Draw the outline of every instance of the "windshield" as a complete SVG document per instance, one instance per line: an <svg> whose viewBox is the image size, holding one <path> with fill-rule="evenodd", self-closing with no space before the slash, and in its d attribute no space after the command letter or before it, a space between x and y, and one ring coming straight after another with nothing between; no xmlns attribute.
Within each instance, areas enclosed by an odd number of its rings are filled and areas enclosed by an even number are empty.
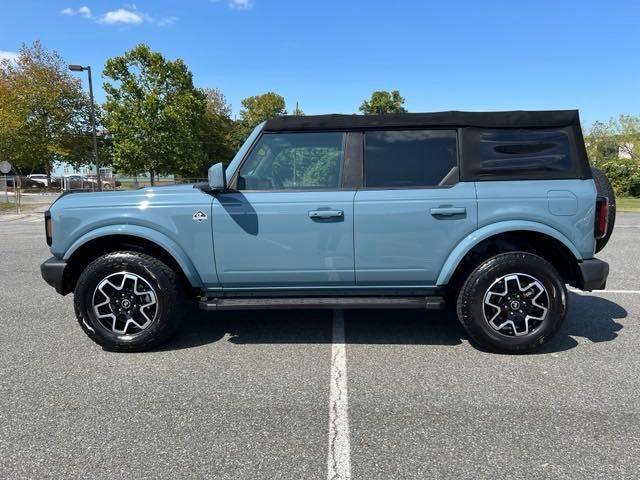
<svg viewBox="0 0 640 480"><path fill-rule="evenodd" d="M226 172L226 178L231 179L238 167L242 159L246 154L248 150L255 140L264 126L266 122L262 122L254 128L252 132L245 141L232 160L227 167Z"/></svg>

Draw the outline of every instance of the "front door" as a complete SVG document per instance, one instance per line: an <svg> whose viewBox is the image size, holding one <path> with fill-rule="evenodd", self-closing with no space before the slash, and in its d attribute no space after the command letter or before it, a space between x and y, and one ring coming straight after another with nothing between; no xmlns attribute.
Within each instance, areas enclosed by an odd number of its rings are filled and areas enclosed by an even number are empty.
<svg viewBox="0 0 640 480"><path fill-rule="evenodd" d="M354 284L353 221L353 201L356 189L343 189L344 152L347 135L341 132L264 133L240 167L235 190L216 194L212 208L212 224L216 266L221 285L226 289L339 287Z"/></svg>
<svg viewBox="0 0 640 480"><path fill-rule="evenodd" d="M360 286L379 286L408 287L433 286L448 255L460 240L477 228L477 203L474 183L458 183L457 152L457 134L455 130L389 130L366 132L365 137L365 171L364 188L358 191L354 203L354 215L356 284Z"/></svg>

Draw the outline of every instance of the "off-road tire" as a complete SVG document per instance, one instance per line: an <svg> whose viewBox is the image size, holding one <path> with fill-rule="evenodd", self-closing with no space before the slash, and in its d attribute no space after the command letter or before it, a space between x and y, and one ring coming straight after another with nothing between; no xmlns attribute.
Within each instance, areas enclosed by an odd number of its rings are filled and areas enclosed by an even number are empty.
<svg viewBox="0 0 640 480"><path fill-rule="evenodd" d="M165 342L175 331L184 302L184 292L175 272L165 264L154 257L136 251L120 251L103 255L88 265L78 279L74 294L74 304L77 320L84 332L95 342L107 350L122 352L136 352L149 350ZM118 334L107 329L95 315L92 301L95 289L100 282L110 275L119 272L130 272L144 279L156 292L158 311L153 321L143 330L135 334Z"/></svg>
<svg viewBox="0 0 640 480"><path fill-rule="evenodd" d="M614 228L616 216L616 200L614 191L609 180L604 172L598 168L592 167L591 169L598 196L602 196L608 198L609 207L608 211L607 234L602 238L596 240L596 246L595 251L596 253L602 250L608 242L610 238Z"/></svg>
<svg viewBox="0 0 640 480"><path fill-rule="evenodd" d="M495 255L483 261L472 271L464 282L458 294L456 305L459 319L473 343L484 350L501 353L525 353L533 351L549 340L560 328L567 312L567 297L566 286L556 269L547 261L541 257L525 252L518 251ZM518 273L530 276L538 280L545 288L548 296L548 313L538 328L523 336L508 336L495 330L489 323L483 313L485 294L494 282L505 275Z"/></svg>

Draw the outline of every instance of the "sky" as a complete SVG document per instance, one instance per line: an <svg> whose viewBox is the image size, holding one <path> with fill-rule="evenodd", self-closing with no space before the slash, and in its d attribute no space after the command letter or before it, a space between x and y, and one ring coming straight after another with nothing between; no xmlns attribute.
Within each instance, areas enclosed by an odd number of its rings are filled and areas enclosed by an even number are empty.
<svg viewBox="0 0 640 480"><path fill-rule="evenodd" d="M148 0L131 3L92 0L0 1L0 58L15 54L23 42L42 41L47 48L57 50L67 62L93 66L94 76L100 75L106 59L123 53L142 41L170 59L182 58L194 74L195 86L220 88L232 105L234 114L239 113L241 98L274 90L285 97L289 111L298 103L306 114L356 113L361 102L375 90L399 90L405 98L408 111L546 109L578 108L585 127L597 120L605 121L622 113L640 115L640 27L640 4L637 0L583 1L559 0L414 1L410 0ZM97 100L103 101L102 78L94 77Z"/></svg>

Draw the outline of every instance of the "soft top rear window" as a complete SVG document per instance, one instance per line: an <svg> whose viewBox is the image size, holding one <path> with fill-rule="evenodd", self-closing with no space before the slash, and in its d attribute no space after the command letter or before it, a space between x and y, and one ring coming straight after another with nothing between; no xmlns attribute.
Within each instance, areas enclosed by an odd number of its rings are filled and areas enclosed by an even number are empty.
<svg viewBox="0 0 640 480"><path fill-rule="evenodd" d="M574 127L563 128L534 128L520 129L516 128L502 129L485 128L481 129L473 128L463 129L463 148L462 177L466 180L512 180L589 178L588 162L576 147Z"/></svg>
<svg viewBox="0 0 640 480"><path fill-rule="evenodd" d="M519 171L534 171L538 170L553 171L566 171L572 168L569 139L567 133L562 130L546 130L501 129L497 130L485 130L480 133L480 171L488 173L495 173Z"/></svg>

